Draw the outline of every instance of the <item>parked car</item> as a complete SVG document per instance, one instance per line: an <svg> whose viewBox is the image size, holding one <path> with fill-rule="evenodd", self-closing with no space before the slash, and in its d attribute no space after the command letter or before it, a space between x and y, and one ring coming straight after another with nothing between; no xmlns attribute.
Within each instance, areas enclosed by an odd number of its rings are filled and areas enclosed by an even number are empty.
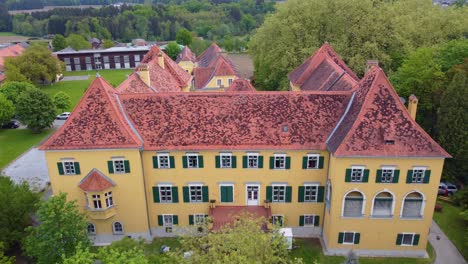
<svg viewBox="0 0 468 264"><path fill-rule="evenodd" d="M448 191L448 195L452 195L458 191L458 189L456 185L450 183L446 183L446 184Z"/></svg>
<svg viewBox="0 0 468 264"><path fill-rule="evenodd" d="M60 120L64 120L68 119L69 115L70 117L70 112L65 112L61 114L56 117L56 119Z"/></svg>
<svg viewBox="0 0 468 264"><path fill-rule="evenodd" d="M13 120L9 121L9 122L2 125L2 128L7 129L15 129L19 127L20 125L20 123L19 122L15 120Z"/></svg>
<svg viewBox="0 0 468 264"><path fill-rule="evenodd" d="M439 185L438 194L441 195L447 196L452 195L459 190L458 189L456 186L456 185L449 183L440 183Z"/></svg>

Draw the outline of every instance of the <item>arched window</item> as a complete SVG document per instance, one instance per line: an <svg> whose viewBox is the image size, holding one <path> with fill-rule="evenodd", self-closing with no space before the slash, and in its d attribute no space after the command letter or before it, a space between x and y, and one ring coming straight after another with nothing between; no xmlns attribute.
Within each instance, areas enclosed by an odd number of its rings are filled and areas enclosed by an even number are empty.
<svg viewBox="0 0 468 264"><path fill-rule="evenodd" d="M123 225L119 222L114 222L113 225L113 230L114 234L123 234L124 232Z"/></svg>
<svg viewBox="0 0 468 264"><path fill-rule="evenodd" d="M87 233L90 234L96 234L96 232L95 225L91 223L89 223L87 227Z"/></svg>
<svg viewBox="0 0 468 264"><path fill-rule="evenodd" d="M392 217L393 213L393 209L394 201L393 196L391 193L387 192L379 192L374 198L372 212L372 216L377 217Z"/></svg>
<svg viewBox="0 0 468 264"><path fill-rule="evenodd" d="M422 218L423 207L424 199L422 194L418 192L412 192L408 194L407 194L403 202L401 217L412 218Z"/></svg>
<svg viewBox="0 0 468 264"><path fill-rule="evenodd" d="M345 196L343 208L343 216L346 217L359 217L363 216L364 201L364 197L362 193L358 191L354 191L350 192Z"/></svg>

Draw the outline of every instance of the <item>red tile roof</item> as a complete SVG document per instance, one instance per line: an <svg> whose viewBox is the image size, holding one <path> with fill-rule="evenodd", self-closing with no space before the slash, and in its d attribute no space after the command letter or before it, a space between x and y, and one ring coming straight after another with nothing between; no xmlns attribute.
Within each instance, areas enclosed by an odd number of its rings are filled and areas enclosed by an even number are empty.
<svg viewBox="0 0 468 264"><path fill-rule="evenodd" d="M115 186L115 184L110 178L106 177L103 173L98 170L94 168L90 171L86 177L85 177L79 182L78 187L82 189L84 191L94 192L98 192L103 191L111 187Z"/></svg>
<svg viewBox="0 0 468 264"><path fill-rule="evenodd" d="M328 142L328 147L334 156L370 156L403 157L451 157L448 153L444 150L413 120L380 67L373 67L366 75L355 89L355 93L349 110Z"/></svg>
<svg viewBox="0 0 468 264"><path fill-rule="evenodd" d="M156 92L156 90L150 87L140 78L139 73L138 71L135 71L125 80L119 85L116 89L118 93L147 93Z"/></svg>
<svg viewBox="0 0 468 264"><path fill-rule="evenodd" d="M126 113L144 140L144 148L148 150L182 150L233 149L326 149L325 141L343 114L351 96L351 92L245 92L229 93L208 92L204 93L164 93L142 94L127 94L119 96Z"/></svg>
<svg viewBox="0 0 468 264"><path fill-rule="evenodd" d="M178 63L182 61L190 61L194 63L195 63L196 59L196 55L191 51L191 49L187 46L186 45L178 55L176 61L176 63Z"/></svg>
<svg viewBox="0 0 468 264"><path fill-rule="evenodd" d="M25 50L25 48L19 44L15 44L17 45L13 45L0 49L0 70L3 71L4 69L4 64L5 58L10 57L15 57L21 55Z"/></svg>
<svg viewBox="0 0 468 264"><path fill-rule="evenodd" d="M214 61L222 51L222 50L217 44L213 42L203 53L198 56L196 60L198 64L199 67L208 67L212 65Z"/></svg>
<svg viewBox="0 0 468 264"><path fill-rule="evenodd" d="M41 147L42 150L88 149L121 148L137 148L143 144L127 122L120 108L119 103L115 96L115 90L106 81L98 76L92 83L64 125L51 136Z"/></svg>
<svg viewBox="0 0 468 264"><path fill-rule="evenodd" d="M219 54L213 62L212 61L213 66L205 67L196 67L194 70L194 89L201 89L206 88L207 84L211 81L213 77L218 76L239 76L231 61L227 58Z"/></svg>
<svg viewBox="0 0 468 264"><path fill-rule="evenodd" d="M268 221L271 216L271 208L266 208L262 206L217 206L214 208L210 208L209 214L213 221L213 225L212 230L216 231L226 226L232 226L235 221L236 221L236 217L243 215L247 215L256 218L264 218L265 221ZM266 229L266 225L262 228Z"/></svg>
<svg viewBox="0 0 468 264"><path fill-rule="evenodd" d="M355 74L343 61L336 53L328 43L326 43L302 64L288 75L289 80L296 86L299 86L303 90L341 91L350 90L356 85L359 80Z"/></svg>
<svg viewBox="0 0 468 264"><path fill-rule="evenodd" d="M226 90L226 92L242 92L240 91L247 92L255 92L256 90L253 86L249 80L243 79L237 79L233 81L233 82Z"/></svg>

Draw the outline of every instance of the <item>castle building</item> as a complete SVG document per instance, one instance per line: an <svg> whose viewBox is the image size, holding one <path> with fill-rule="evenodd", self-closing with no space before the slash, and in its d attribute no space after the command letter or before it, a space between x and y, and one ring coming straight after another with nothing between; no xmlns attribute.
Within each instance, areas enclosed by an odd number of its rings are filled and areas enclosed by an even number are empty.
<svg viewBox="0 0 468 264"><path fill-rule="evenodd" d="M422 257L426 255L426 246L444 160L450 156L414 121L417 99L410 100L410 112L403 104L382 70L377 66L372 67L360 81L329 46L325 45L289 76L296 92L257 92L247 80L235 79L226 92L187 93L166 90L147 67L159 66L163 71L187 73L176 64L161 68L157 51L143 60L145 64L115 90L100 76L94 80L65 124L40 147L45 152L53 192L68 192L68 199L76 199L89 220L88 233L96 244L106 244L125 236L150 238L176 235L186 228L204 222L207 216L213 217L213 229L233 220L232 215L244 210L269 219L272 223L292 228L294 237L320 237L326 254L345 254L351 249L361 255ZM149 79L142 72L149 72Z"/></svg>

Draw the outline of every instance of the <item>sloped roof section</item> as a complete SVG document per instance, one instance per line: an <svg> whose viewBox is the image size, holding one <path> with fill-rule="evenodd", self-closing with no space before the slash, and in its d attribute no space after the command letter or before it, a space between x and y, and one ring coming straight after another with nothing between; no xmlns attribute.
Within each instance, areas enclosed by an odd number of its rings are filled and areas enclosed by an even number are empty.
<svg viewBox="0 0 468 264"><path fill-rule="evenodd" d="M195 55L188 46L185 46L178 55L176 61L176 63L178 63L182 61L190 61L194 63L195 63L196 59L196 57Z"/></svg>
<svg viewBox="0 0 468 264"><path fill-rule="evenodd" d="M255 92L256 90L253 86L249 80L243 79L237 79L233 81L233 82L226 90L226 92Z"/></svg>
<svg viewBox="0 0 468 264"><path fill-rule="evenodd" d="M119 93L149 93L156 92L156 90L148 86L140 77L138 72L134 72L115 89Z"/></svg>
<svg viewBox="0 0 468 264"><path fill-rule="evenodd" d="M205 88L213 77L218 76L239 76L231 61L227 58L219 54L214 61L212 67L198 67L194 69L194 80L195 78L194 87L196 89L201 89Z"/></svg>
<svg viewBox="0 0 468 264"><path fill-rule="evenodd" d="M64 125L51 136L41 147L42 150L92 149L121 148L138 148L143 144L127 122L120 108L119 103L115 96L115 90L104 80L98 76L91 84L86 92Z"/></svg>
<svg viewBox="0 0 468 264"><path fill-rule="evenodd" d="M355 73L349 68L328 43L326 43L302 64L288 75L289 80L291 81L293 85L298 86L303 90L308 91L312 90L323 91L342 91L351 90L356 85L359 80Z"/></svg>
<svg viewBox="0 0 468 264"><path fill-rule="evenodd" d="M204 93L164 93L142 94L125 94L119 96L126 113L145 142L144 149L149 150L171 150L240 149L326 149L325 142L343 114L351 95L350 92L245 92L229 93L208 92Z"/></svg>
<svg viewBox="0 0 468 264"><path fill-rule="evenodd" d="M3 71L4 69L5 58L12 57L16 57L22 54L25 50L25 48L19 44L14 44L16 45L11 45L0 49L0 71Z"/></svg>
<svg viewBox="0 0 468 264"><path fill-rule="evenodd" d="M329 151L338 157L357 156L411 157L451 157L448 153L441 147L412 119L382 70L378 67L374 67L368 72L355 89L354 97L347 113L327 143Z"/></svg>
<svg viewBox="0 0 468 264"><path fill-rule="evenodd" d="M103 173L98 170L94 168L79 182L78 187L82 189L83 191L96 192L103 191L111 187L115 186L115 184L110 178L106 177Z"/></svg>
<svg viewBox="0 0 468 264"><path fill-rule="evenodd" d="M222 51L222 50L217 44L213 42L204 52L197 57L196 61L198 62L198 66L201 67L208 67L212 65L215 60Z"/></svg>

